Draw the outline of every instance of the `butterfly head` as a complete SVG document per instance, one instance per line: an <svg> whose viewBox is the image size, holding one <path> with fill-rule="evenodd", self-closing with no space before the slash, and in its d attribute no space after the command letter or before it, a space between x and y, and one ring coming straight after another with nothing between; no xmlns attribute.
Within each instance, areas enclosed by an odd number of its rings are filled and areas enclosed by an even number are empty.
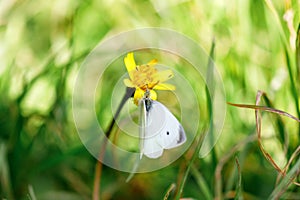
<svg viewBox="0 0 300 200"><path fill-rule="evenodd" d="M152 101L150 97L150 90L148 89L146 89L146 92L144 94L143 100L145 103L145 107L147 112L149 112L150 108L151 110L152 105Z"/></svg>

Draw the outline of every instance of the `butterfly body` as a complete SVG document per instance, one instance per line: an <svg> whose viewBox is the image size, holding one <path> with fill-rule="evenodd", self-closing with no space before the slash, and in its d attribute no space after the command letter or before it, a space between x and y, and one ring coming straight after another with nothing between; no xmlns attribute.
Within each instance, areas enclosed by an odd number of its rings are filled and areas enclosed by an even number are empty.
<svg viewBox="0 0 300 200"><path fill-rule="evenodd" d="M179 146L186 141L186 135L184 129L178 121L174 116L164 105L157 101L151 100L150 98L144 97L140 102L140 117L141 115L140 124L140 140L141 158L143 154L149 158L157 158L163 155L163 149L171 149Z"/></svg>

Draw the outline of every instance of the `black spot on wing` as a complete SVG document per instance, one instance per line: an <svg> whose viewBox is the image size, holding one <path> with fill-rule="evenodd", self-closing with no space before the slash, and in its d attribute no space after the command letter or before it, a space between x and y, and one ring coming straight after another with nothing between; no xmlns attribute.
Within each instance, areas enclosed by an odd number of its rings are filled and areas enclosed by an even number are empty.
<svg viewBox="0 0 300 200"><path fill-rule="evenodd" d="M179 126L179 131L178 129L179 133L179 137L177 141L177 144L183 143L186 139L185 132L182 126L180 124Z"/></svg>

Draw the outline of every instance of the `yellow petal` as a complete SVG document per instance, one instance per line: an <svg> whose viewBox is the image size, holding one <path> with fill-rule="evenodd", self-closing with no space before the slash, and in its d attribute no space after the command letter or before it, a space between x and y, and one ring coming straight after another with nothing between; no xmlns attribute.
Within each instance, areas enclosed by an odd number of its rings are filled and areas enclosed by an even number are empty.
<svg viewBox="0 0 300 200"><path fill-rule="evenodd" d="M145 92L141 89L140 88L136 88L134 95L134 102L137 106L139 102L139 100L143 98Z"/></svg>
<svg viewBox="0 0 300 200"><path fill-rule="evenodd" d="M149 63L148 61L148 65L153 65L157 64L158 60L157 62L157 59L155 59L151 60Z"/></svg>
<svg viewBox="0 0 300 200"><path fill-rule="evenodd" d="M163 82L173 77L174 75L172 70L163 70L165 71L161 71L157 72L156 77L157 75L157 79L161 82Z"/></svg>
<svg viewBox="0 0 300 200"><path fill-rule="evenodd" d="M134 58L134 56L132 52L130 54L129 52L125 58L124 57L124 62L128 72L129 72L135 69L136 65Z"/></svg>
<svg viewBox="0 0 300 200"><path fill-rule="evenodd" d="M125 85L125 86L130 87L135 87L131 80L127 79L124 79L123 81Z"/></svg>
<svg viewBox="0 0 300 200"><path fill-rule="evenodd" d="M161 83L155 86L154 87L153 89L158 90L175 90L176 88L174 85L166 83Z"/></svg>
<svg viewBox="0 0 300 200"><path fill-rule="evenodd" d="M150 90L150 97L152 100L156 100L157 98L157 94L154 90Z"/></svg>

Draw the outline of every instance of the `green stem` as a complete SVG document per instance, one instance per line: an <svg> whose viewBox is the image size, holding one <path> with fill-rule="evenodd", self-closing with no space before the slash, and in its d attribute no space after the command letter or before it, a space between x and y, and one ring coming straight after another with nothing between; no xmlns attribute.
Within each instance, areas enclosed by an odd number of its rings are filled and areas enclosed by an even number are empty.
<svg viewBox="0 0 300 200"><path fill-rule="evenodd" d="M110 135L113 127L115 123L115 121L118 117L120 113L120 112L128 99L133 96L134 92L135 92L135 88L131 88L127 87L126 90L126 92L122 99L114 116L105 134L107 137L108 139Z"/></svg>
<svg viewBox="0 0 300 200"><path fill-rule="evenodd" d="M104 152L106 148L107 142L107 138L101 146L101 148L99 154L98 159L96 163L95 170L95 177L93 187L93 200L99 200L100 184L102 168L102 165L101 161L104 155L105 155ZM119 115L127 100L131 97L132 97L135 91L135 88L128 88L127 86L126 91L126 92L122 99L114 116L105 134L108 139L112 131L116 119Z"/></svg>

